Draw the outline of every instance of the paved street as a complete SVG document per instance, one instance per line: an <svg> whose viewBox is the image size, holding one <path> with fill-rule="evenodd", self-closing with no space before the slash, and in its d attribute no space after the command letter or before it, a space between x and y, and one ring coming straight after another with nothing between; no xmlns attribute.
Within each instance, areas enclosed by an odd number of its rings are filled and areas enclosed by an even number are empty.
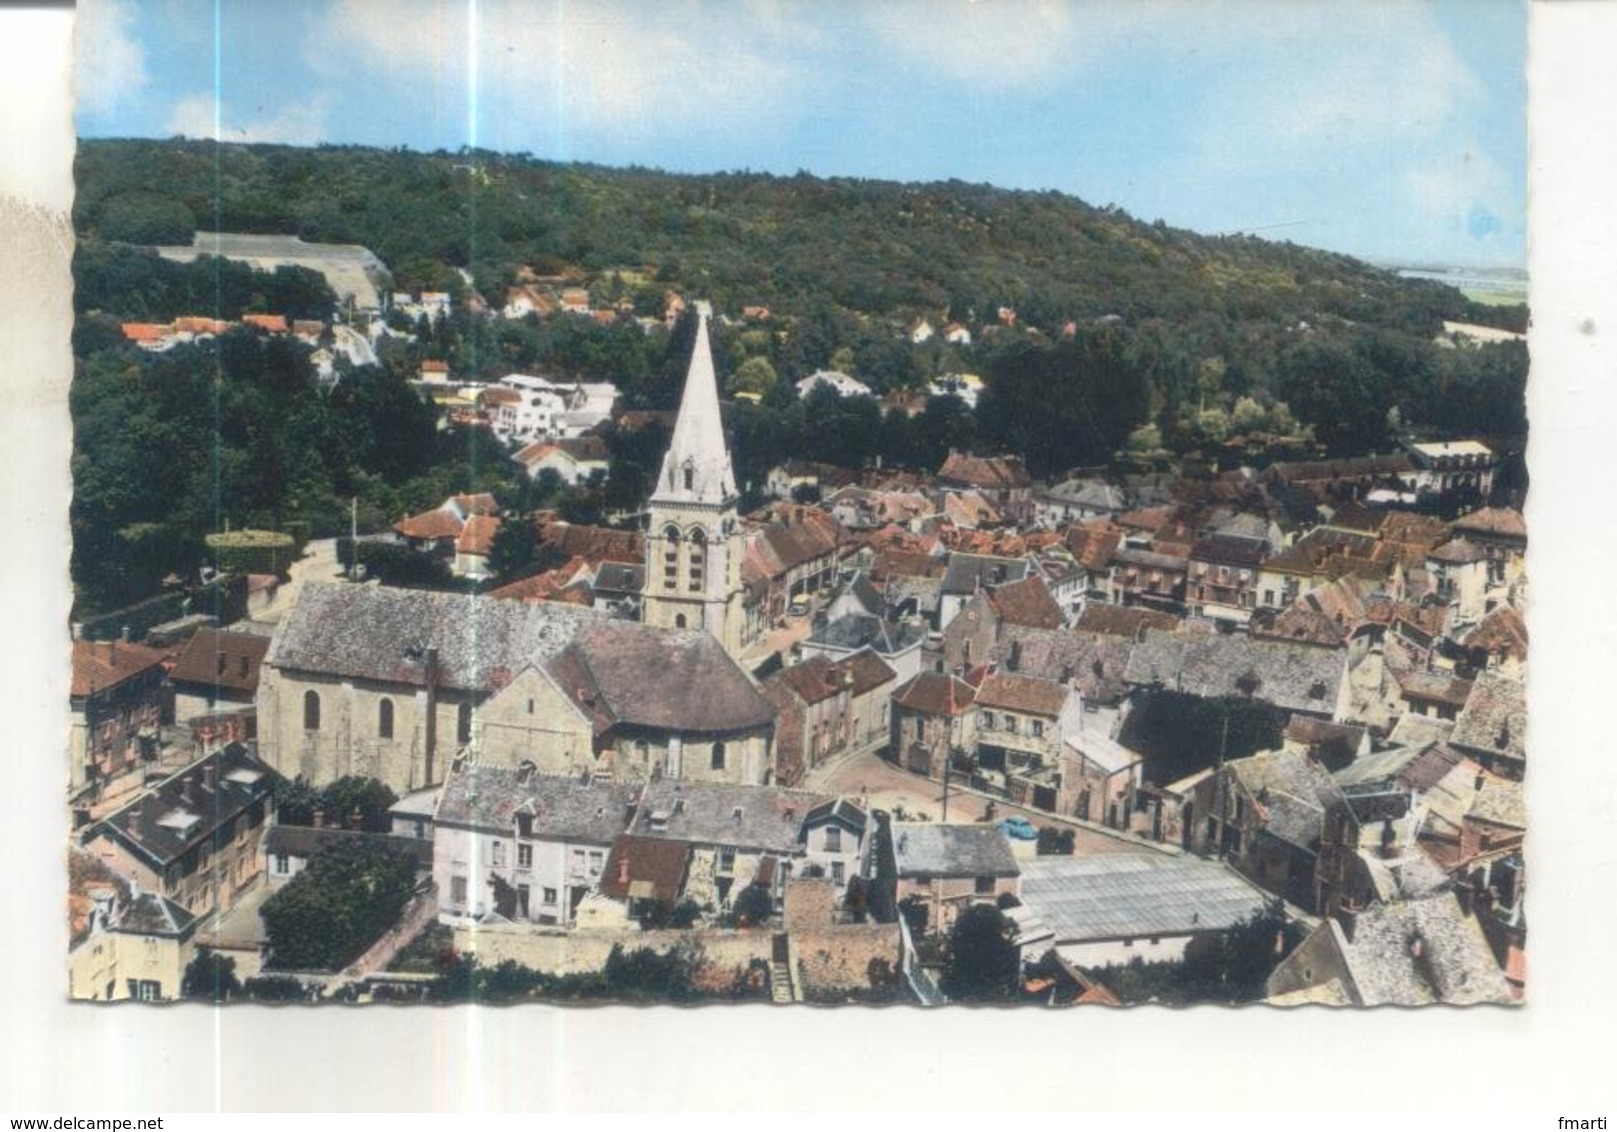
<svg viewBox="0 0 1617 1132"><path fill-rule="evenodd" d="M335 539L311 540L305 547L304 557L289 567L289 579L278 587L275 599L267 608L251 619L256 624L274 626L292 607L305 580L326 581L338 580L339 575Z"/></svg>

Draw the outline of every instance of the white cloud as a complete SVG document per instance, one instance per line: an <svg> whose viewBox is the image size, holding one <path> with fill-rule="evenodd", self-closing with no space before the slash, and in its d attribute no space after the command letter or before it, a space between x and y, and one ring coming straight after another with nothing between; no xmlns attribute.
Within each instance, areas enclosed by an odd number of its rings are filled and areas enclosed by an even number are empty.
<svg viewBox="0 0 1617 1132"><path fill-rule="evenodd" d="M403 6L371 0L341 0L312 36L305 57L316 73L335 78L363 67L395 97L425 113L471 116L470 76L475 65L478 140L487 145L495 133L507 145L516 131L540 135L594 131L627 141L667 128L670 120L759 123L787 106L802 72L801 53L818 41L792 6L765 0L743 7L672 2L655 5L603 2L573 4L486 0L476 5L475 52L468 4L418 0Z"/></svg>
<svg viewBox="0 0 1617 1132"><path fill-rule="evenodd" d="M1078 35L1080 22L1074 5L1056 0L968 0L955 5L872 4L868 12L869 25L887 48L904 56L909 66L920 72L935 72L955 80L988 89L1013 89L1038 83L1082 61L1084 37Z"/></svg>
<svg viewBox="0 0 1617 1132"><path fill-rule="evenodd" d="M135 12L128 0L80 0L76 13L74 72L76 99L82 110L93 115L113 111L141 90L147 82L144 52L133 34Z"/></svg>
<svg viewBox="0 0 1617 1132"><path fill-rule="evenodd" d="M286 106L273 113L240 118L227 107L218 106L214 95L200 93L185 97L177 103L168 120L166 130L170 134L196 138L213 138L217 127L219 138L224 141L312 145L327 139L327 114L325 98L321 97Z"/></svg>

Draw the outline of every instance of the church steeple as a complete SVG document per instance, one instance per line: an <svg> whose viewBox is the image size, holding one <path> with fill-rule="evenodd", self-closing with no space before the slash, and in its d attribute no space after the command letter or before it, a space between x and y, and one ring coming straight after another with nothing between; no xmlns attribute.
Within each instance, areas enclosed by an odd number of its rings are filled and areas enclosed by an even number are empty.
<svg viewBox="0 0 1617 1132"><path fill-rule="evenodd" d="M724 439L715 371L707 327L710 309L704 302L698 308L698 329L673 434L652 497L652 503L698 504L728 506L738 498L732 465Z"/></svg>
<svg viewBox="0 0 1617 1132"><path fill-rule="evenodd" d="M716 637L733 657L742 653L746 620L741 579L744 538L737 520L738 491L722 428L716 374L706 325L711 309L699 303L697 333L676 422L649 504L642 620L666 628L704 630Z"/></svg>

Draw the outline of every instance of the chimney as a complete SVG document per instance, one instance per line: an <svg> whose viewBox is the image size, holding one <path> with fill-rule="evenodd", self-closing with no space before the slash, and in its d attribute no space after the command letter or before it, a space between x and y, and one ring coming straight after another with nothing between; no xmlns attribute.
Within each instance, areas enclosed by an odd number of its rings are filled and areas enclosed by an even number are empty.
<svg viewBox="0 0 1617 1132"><path fill-rule="evenodd" d="M1355 927L1357 915L1356 910L1343 906L1338 909L1336 916L1339 925L1348 943L1354 942Z"/></svg>
<svg viewBox="0 0 1617 1132"><path fill-rule="evenodd" d="M424 677L426 697L426 714L424 730L424 783L429 784L435 782L436 728L437 690L439 663L439 654L436 647L428 647L425 654Z"/></svg>
<svg viewBox="0 0 1617 1132"><path fill-rule="evenodd" d="M627 856L625 855L619 857L618 868L618 885L627 887L629 881L629 872Z"/></svg>

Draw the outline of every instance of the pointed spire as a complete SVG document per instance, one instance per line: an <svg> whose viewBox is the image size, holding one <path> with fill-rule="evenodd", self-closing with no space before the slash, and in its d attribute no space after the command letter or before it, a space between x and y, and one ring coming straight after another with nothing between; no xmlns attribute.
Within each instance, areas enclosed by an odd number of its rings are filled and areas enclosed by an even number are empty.
<svg viewBox="0 0 1617 1132"><path fill-rule="evenodd" d="M709 305L702 303L698 305L698 329L672 438L653 492L653 501L728 504L739 496L722 428L716 374L708 334Z"/></svg>

